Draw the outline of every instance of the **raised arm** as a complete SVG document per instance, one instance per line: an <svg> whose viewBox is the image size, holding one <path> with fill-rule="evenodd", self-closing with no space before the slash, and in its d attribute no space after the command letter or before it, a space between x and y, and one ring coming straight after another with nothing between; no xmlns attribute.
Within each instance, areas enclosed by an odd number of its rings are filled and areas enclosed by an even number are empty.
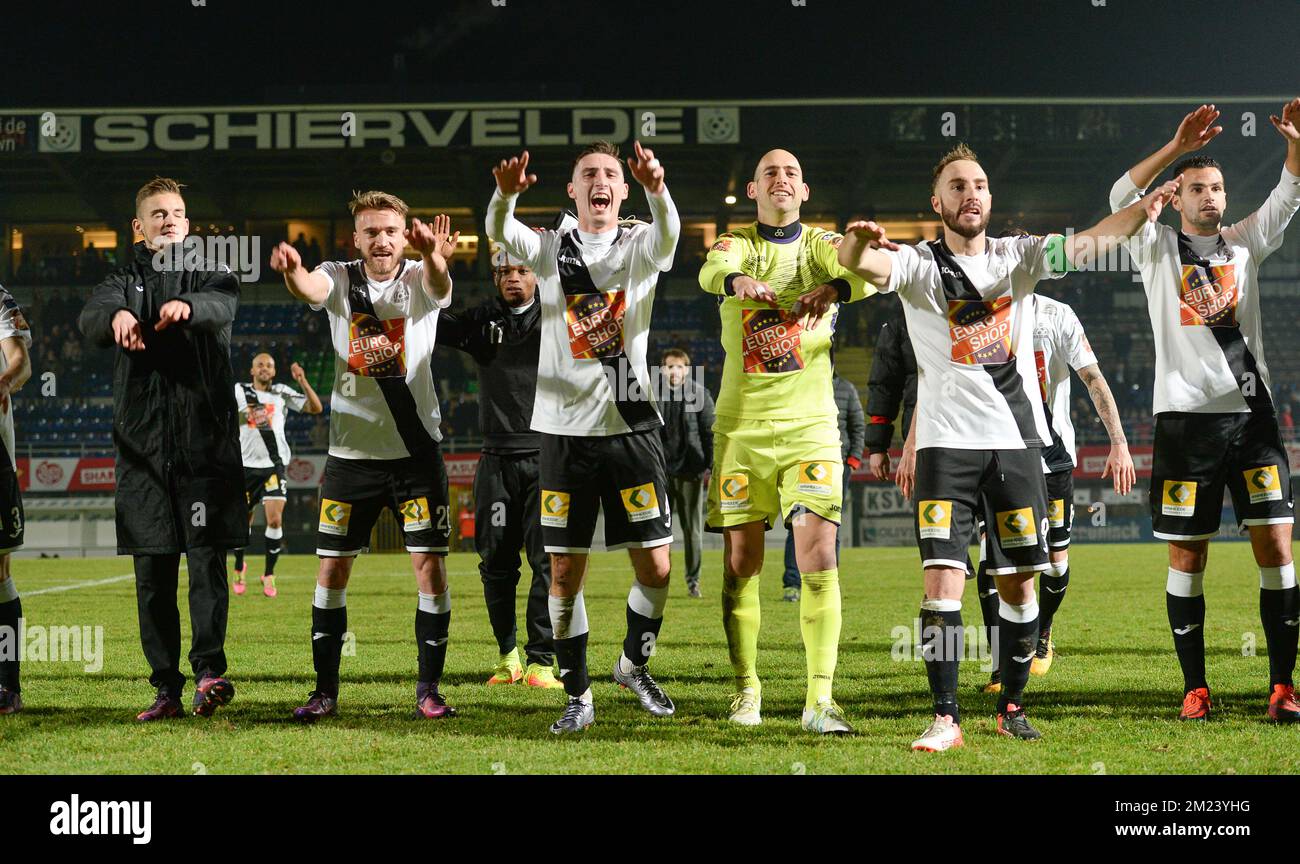
<svg viewBox="0 0 1300 864"><path fill-rule="evenodd" d="M898 250L898 245L888 240L885 229L873 221L860 221L846 225L844 240L839 247L838 260L841 265L877 288L884 288L888 285L892 269L892 259L880 249Z"/></svg>
<svg viewBox="0 0 1300 864"><path fill-rule="evenodd" d="M314 306L324 305L332 287L331 279L320 270L308 271L302 263L300 255L293 246L285 242L280 242L272 252L270 265L273 270L282 274L286 285L293 296Z"/></svg>
<svg viewBox="0 0 1300 864"><path fill-rule="evenodd" d="M518 196L536 182L536 175L527 174L529 152L524 150L521 156L502 161L492 170L497 184L489 204L485 225L487 236L501 245L513 257L522 261L534 269L541 246L539 235L514 217L515 204Z"/></svg>
<svg viewBox="0 0 1300 864"><path fill-rule="evenodd" d="M423 264L422 286L427 295L441 308L451 303L452 282L449 271L449 262L455 251L460 232L451 233L449 216L438 213L431 225L414 218L411 227L406 233L411 245L421 256Z"/></svg>
<svg viewBox="0 0 1300 864"><path fill-rule="evenodd" d="M1286 141L1286 161L1278 183L1263 204L1256 210L1231 227L1252 249L1257 261L1261 261L1282 245L1286 229L1300 206L1300 99L1296 99L1283 107L1282 117L1270 116L1271 121Z"/></svg>
<svg viewBox="0 0 1300 864"><path fill-rule="evenodd" d="M1287 142L1287 153L1285 163L1286 170L1294 177L1300 177L1300 96L1283 106L1281 118L1270 114L1270 121Z"/></svg>
<svg viewBox="0 0 1300 864"><path fill-rule="evenodd" d="M301 389L307 401L303 407L303 413L315 415L323 412L323 403L310 384L305 371L299 363L293 362L290 369L291 376Z"/></svg>
<svg viewBox="0 0 1300 864"><path fill-rule="evenodd" d="M1133 203L1107 216L1089 229L1064 237L1061 246L1066 262L1048 261L1053 270L1061 272L1067 269L1086 267L1098 258L1105 258L1116 248L1150 222L1155 222L1163 208L1176 195L1181 178L1175 178Z"/></svg>
<svg viewBox="0 0 1300 864"><path fill-rule="evenodd" d="M1203 147L1221 132L1223 127L1214 124L1220 114L1213 104L1200 106L1185 116L1172 139L1129 170L1128 174L1134 186L1143 191L1162 173L1181 157Z"/></svg>
<svg viewBox="0 0 1300 864"><path fill-rule="evenodd" d="M644 187L653 220L651 231L644 249L647 256L662 271L670 269L681 228L680 220L664 181L664 169L652 150L643 149L639 141L634 141L635 156L627 160L632 176Z"/></svg>
<svg viewBox="0 0 1300 864"><path fill-rule="evenodd" d="M1098 365L1092 364L1076 371L1084 385L1107 432L1111 445L1102 477L1112 476L1115 492L1126 495L1131 490L1136 478L1134 465L1130 454L1117 407L1111 390Z"/></svg>

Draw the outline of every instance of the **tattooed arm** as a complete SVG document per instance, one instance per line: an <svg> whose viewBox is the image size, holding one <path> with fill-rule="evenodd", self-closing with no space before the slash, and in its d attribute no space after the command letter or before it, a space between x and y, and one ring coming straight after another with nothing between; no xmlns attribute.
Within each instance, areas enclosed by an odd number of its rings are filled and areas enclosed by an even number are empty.
<svg viewBox="0 0 1300 864"><path fill-rule="evenodd" d="M1090 397L1111 441L1111 446L1102 477L1112 476L1115 492L1127 495L1136 480L1135 470L1114 398L1107 382L1098 365L1094 364L1076 370L1087 389Z"/></svg>

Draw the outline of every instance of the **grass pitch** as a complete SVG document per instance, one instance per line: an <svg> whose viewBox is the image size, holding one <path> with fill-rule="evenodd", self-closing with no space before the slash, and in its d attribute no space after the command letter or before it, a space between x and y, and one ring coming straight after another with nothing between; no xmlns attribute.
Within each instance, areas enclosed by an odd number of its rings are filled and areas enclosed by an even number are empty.
<svg viewBox="0 0 1300 864"><path fill-rule="evenodd" d="M587 587L596 724L582 737L557 740L546 731L561 709L563 692L483 685L498 655L486 618L474 555L450 556L453 616L444 692L461 716L445 721L412 720L416 660L413 642L414 580L405 556L361 556L347 598L356 656L344 656L340 716L304 729L288 718L313 685L309 633L316 558L300 555L280 559L278 599L263 598L254 579L243 598L232 595L227 651L237 699L215 716L136 725L132 717L153 699L139 643L130 559L13 561L28 625L103 626L103 669L87 674L81 662L26 662L23 667L24 713L0 719L0 771L24 773L776 773L1288 773L1300 731L1264 721L1269 667L1258 617L1258 577L1247 543L1213 545L1207 584L1207 664L1217 715L1208 725L1175 722L1183 693L1164 612L1165 549L1159 544L1076 546L1071 552L1073 579L1055 629L1059 655L1048 677L1031 679L1026 702L1043 741L1023 744L993 734L993 698L977 693L987 674L975 659L962 665L961 693L966 748L945 754L913 754L907 746L928 722L929 701L923 664L898 658L899 628L911 629L922 595L915 549L846 549L841 568L845 614L835 693L859 735L821 740L799 729L805 676L796 605L780 602L780 550L769 550L764 577L760 672L764 680L763 726L735 728L725 720L732 682L720 620L720 553L705 554L704 601L687 598L676 552L673 588L653 669L678 706L675 718L653 719L607 677L620 649L630 569L624 553L594 554ZM981 623L973 585L963 608L967 626Z"/></svg>

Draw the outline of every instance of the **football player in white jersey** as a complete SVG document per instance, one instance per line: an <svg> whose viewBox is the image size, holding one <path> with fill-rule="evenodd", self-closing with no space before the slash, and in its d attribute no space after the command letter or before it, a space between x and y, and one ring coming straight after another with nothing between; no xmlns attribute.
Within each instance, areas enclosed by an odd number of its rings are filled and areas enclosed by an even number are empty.
<svg viewBox="0 0 1300 864"><path fill-rule="evenodd" d="M1291 548L1294 516L1287 456L1281 437L1262 336L1259 264L1281 246L1285 229L1300 206L1300 99L1291 100L1270 121L1286 142L1286 156L1278 182L1262 206L1234 224L1223 225L1229 198L1220 164L1206 156L1189 156L1221 132L1214 105L1202 105L1185 116L1171 140L1116 180L1109 199L1113 210L1127 206L1171 164L1182 183L1173 205L1179 216L1179 229L1152 222L1127 243L1146 290L1156 356L1153 412L1156 423L1150 502L1155 537L1168 541L1167 614L1184 680L1183 720L1205 720L1212 705L1205 673L1203 576L1207 565L1209 540L1218 533L1225 485L1232 498L1236 523L1249 532L1260 580L1260 612L1269 652L1270 694L1267 715L1276 722L1300 721L1300 705L1293 691L1300 603Z"/></svg>
<svg viewBox="0 0 1300 864"><path fill-rule="evenodd" d="M1102 477L1111 477L1116 493L1127 496L1135 480L1135 470L1115 400L1077 315L1069 305L1036 292L1033 298L1035 316L1034 355L1042 399L1052 441L1041 451L1048 498L1048 540L1050 568L1039 576L1041 595L1038 642L1029 674L1046 675L1054 658L1052 626L1070 581L1069 549L1074 510L1073 497L1073 472L1076 464L1075 433L1070 415L1072 369L1084 384L1111 442ZM997 624L999 597L982 555L976 578L985 627L991 629ZM991 694L1001 692L1000 670L995 666L990 684L983 689ZM987 537L981 537L981 552L987 549Z"/></svg>
<svg viewBox="0 0 1300 864"><path fill-rule="evenodd" d="M407 204L393 194L373 191L355 193L349 207L354 219L354 244L362 258L349 262L327 262L308 273L294 247L282 242L272 254L271 267L283 275L291 295L327 311L336 357L331 403L330 448L322 482L317 547L320 564L312 610L312 651L317 680L306 704L294 710L293 717L306 724L337 712L340 659L347 626L346 587L356 556L368 546L372 527L384 508L390 509L401 524L417 583L418 597L415 624L419 671L416 689L417 714L432 719L454 715L438 687L446 657L451 606L445 563L450 526L446 470L439 446L439 406L431 368L439 312L451 304L452 282L448 265L460 233L451 234L449 217L438 215L430 226L416 219L406 228ZM408 245L421 255L416 261L402 255Z"/></svg>
<svg viewBox="0 0 1300 864"><path fill-rule="evenodd" d="M264 573L261 578L263 593L270 598L277 596L274 571L281 549L283 513L287 498L286 470L290 460L290 450L285 431L288 409L314 415L322 412L323 406L298 362L291 365L291 375L301 388L301 393L286 385L274 383L276 369L274 358L268 353L259 353L251 360L251 381L238 384L234 391L239 413L241 446L250 529L256 505L261 502L265 510L266 526L264 533L266 544ZM233 549L236 579L233 585L234 594L243 595L246 590L245 548Z"/></svg>
<svg viewBox="0 0 1300 864"><path fill-rule="evenodd" d="M1004 686L998 702L997 732L1022 740L1041 737L1024 716L1023 693L1040 630L1032 576L1049 568L1047 496L1040 451L1051 441L1033 363L1033 287L1043 278L1057 278L1107 252L1155 216L1174 191L1172 183L1087 230L1068 236L986 238L992 200L989 182L974 153L962 144L940 159L932 177L931 206L945 224L942 238L904 248L890 242L874 221L850 224L838 259L881 290L900 293L918 366L917 443L914 504L926 595L921 607L922 647L934 703L934 719L912 749L934 752L963 745L956 694L961 645L961 599L967 572L967 543L980 514L989 526L988 560L1000 594L998 651Z"/></svg>
<svg viewBox="0 0 1300 864"><path fill-rule="evenodd" d="M15 456L12 394L21 388L32 374L29 352L31 333L20 307L6 289L0 286L0 447L4 448L0 456L0 638L12 645L17 644L19 621L22 617L21 600L10 570L10 555L24 544L23 508ZM11 656L0 657L0 715L16 713L22 709L19 676L19 657Z"/></svg>
<svg viewBox="0 0 1300 864"><path fill-rule="evenodd" d="M493 171L498 185L489 205L486 234L537 274L542 334L532 428L542 433L540 475L543 542L553 561L550 606L556 658L568 700L561 718L550 727L554 734L581 732L595 722L586 655L588 627L582 589L599 507L604 512L606 548L627 548L635 575L626 610L627 628L623 650L614 667L613 680L635 693L644 709L659 717L673 714L676 706L648 672L668 596L671 522L660 418L646 361L647 338L657 277L671 266L681 226L657 158L638 143L627 167L644 189L654 224L619 225L619 210L629 191L616 146L599 140L581 150L574 162L567 190L578 210L577 228L535 232L513 217L516 198L537 180L528 170L529 153L500 162Z"/></svg>

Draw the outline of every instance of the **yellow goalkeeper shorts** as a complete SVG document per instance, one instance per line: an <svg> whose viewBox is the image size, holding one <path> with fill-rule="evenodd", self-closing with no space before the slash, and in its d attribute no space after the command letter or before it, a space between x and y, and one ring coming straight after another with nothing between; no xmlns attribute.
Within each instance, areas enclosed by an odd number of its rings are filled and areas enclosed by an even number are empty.
<svg viewBox="0 0 1300 864"><path fill-rule="evenodd" d="M838 423L835 416L780 420L755 420L718 416L714 426L714 460L708 495L707 529L716 532L730 526L764 520L766 529L789 521L792 510L798 505L838 525L841 519L843 471Z"/></svg>

